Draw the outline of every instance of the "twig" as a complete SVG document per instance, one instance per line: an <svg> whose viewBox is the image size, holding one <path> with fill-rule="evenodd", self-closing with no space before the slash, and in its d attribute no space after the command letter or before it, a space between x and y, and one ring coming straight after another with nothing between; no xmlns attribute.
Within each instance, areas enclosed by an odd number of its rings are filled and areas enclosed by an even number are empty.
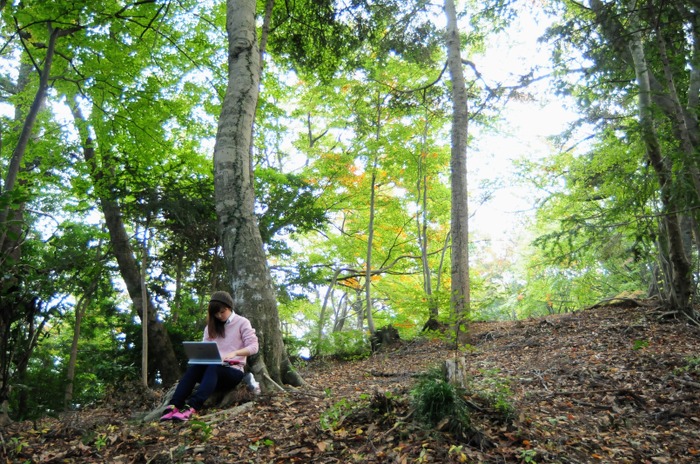
<svg viewBox="0 0 700 464"><path fill-rule="evenodd" d="M238 406L234 408L226 409L218 411L208 414L200 416L199 419L210 425L214 424L218 422L223 419L218 419L219 416L226 416L225 418L232 416L238 415L251 409L252 409L254 402L249 402Z"/></svg>
<svg viewBox="0 0 700 464"><path fill-rule="evenodd" d="M545 391L549 392L550 391L546 384L545 380L544 379L544 375L542 371L536 370L535 372L534 370L535 377L536 376L540 379L540 383L541 383L545 390Z"/></svg>
<svg viewBox="0 0 700 464"><path fill-rule="evenodd" d="M685 314L684 312L685 317L692 323L699 327L700 327L700 322L693 317L689 314Z"/></svg>
<svg viewBox="0 0 700 464"><path fill-rule="evenodd" d="M369 370L368 373L375 377L382 377L386 378L397 377L403 377L418 378L424 374L420 372L382 372L374 370Z"/></svg>
<svg viewBox="0 0 700 464"><path fill-rule="evenodd" d="M392 432L400 425L404 423L402 420L397 420L395 424L391 428L377 436L378 439L382 439L388 435ZM412 411L407 417L405 418L409 418L412 414Z"/></svg>
<svg viewBox="0 0 700 464"><path fill-rule="evenodd" d="M279 392L286 392L286 390L275 381L266 373L262 373L262 377L265 385L265 387L271 387L278 391Z"/></svg>
<svg viewBox="0 0 700 464"><path fill-rule="evenodd" d="M294 394L313 397L316 398L325 398L326 394L322 392L318 391L304 390L288 388L286 390L285 388L285 393L290 394Z"/></svg>
<svg viewBox="0 0 700 464"><path fill-rule="evenodd" d="M590 407L590 408L606 410L613 410L612 406L608 406L596 404L591 403L571 398L573 399L571 401L581 406Z"/></svg>
<svg viewBox="0 0 700 464"><path fill-rule="evenodd" d="M544 390L527 392L527 395L539 395L550 396L559 395L566 396L570 395L587 394L617 392L621 390L620 388L612 388L610 389L591 390L587 391L586 390L578 391L571 391L573 390L565 391L550 391Z"/></svg>
<svg viewBox="0 0 700 464"><path fill-rule="evenodd" d="M675 380L686 385L694 387L700 389L700 383L682 379L678 378L677 378L673 380Z"/></svg>

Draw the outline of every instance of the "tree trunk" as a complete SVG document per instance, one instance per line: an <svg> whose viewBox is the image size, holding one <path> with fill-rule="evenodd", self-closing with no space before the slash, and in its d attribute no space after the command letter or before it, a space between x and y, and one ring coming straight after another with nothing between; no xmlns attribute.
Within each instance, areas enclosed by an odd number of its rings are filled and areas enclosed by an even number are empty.
<svg viewBox="0 0 700 464"><path fill-rule="evenodd" d="M433 294L432 285L432 274L428 257L428 221L428 178L426 162L426 147L429 122L429 115L426 114L425 123L422 135L422 148L417 157L416 205L417 212L416 220L418 243L421 253L421 260L423 280L423 285L428 304L429 316L425 326L434 326L438 323L439 311L437 301Z"/></svg>
<svg viewBox="0 0 700 464"><path fill-rule="evenodd" d="M375 204L376 198L376 184L377 162L377 155L375 154L372 168L370 189L368 235L366 260L365 281L366 317L370 334L375 334L375 329L372 312L373 310L371 286L372 266L372 249L374 233Z"/></svg>
<svg viewBox="0 0 700 464"><path fill-rule="evenodd" d="M147 291L146 277L148 268L147 266L148 254L148 219L144 228L144 235L142 247L142 253L140 279L141 293L141 315L148 311L147 303L149 299ZM142 380L143 387L148 387L149 372L148 365L149 346L148 341L148 318L141 318L142 328L142 356L141 360Z"/></svg>
<svg viewBox="0 0 700 464"><path fill-rule="evenodd" d="M671 279L672 287L665 292L670 305L689 315L693 312L690 300L692 289L692 278L690 262L684 248L678 206L673 193L673 175L663 157L661 145L656 134L652 104L652 93L649 76L649 70L644 51L637 13L632 10L631 15L631 32L627 38L639 89L638 103L639 115L639 122L644 143L649 161L656 173L660 188L660 197L664 211L663 219L667 235L671 268Z"/></svg>
<svg viewBox="0 0 700 464"><path fill-rule="evenodd" d="M56 40L60 36L61 30L52 28L49 23L49 39L43 68L40 73L39 84L36 94L24 121L18 140L13 152L4 181L2 196L6 196L13 191L20 171L20 167L37 117L42 105L48 89L50 72L55 51ZM6 244L8 217L14 217L12 204L9 200L6 205L0 211L0 251L4 254L7 249L11 251L13 247ZM5 260L1 259L0 264Z"/></svg>
<svg viewBox="0 0 700 464"><path fill-rule="evenodd" d="M257 332L260 344L260 354L251 358L251 367L266 390L283 383L300 385L304 382L293 369L284 346L280 327L274 287L268 266L254 210L254 194L251 167L252 133L259 90L260 72L260 56L256 37L255 0L227 0L227 19L229 80L220 115L214 151L215 197L225 258L230 275L233 297L241 306L241 313L249 319Z"/></svg>
<svg viewBox="0 0 700 464"><path fill-rule="evenodd" d="M453 109L451 139L451 232L452 236L451 261L451 306L455 323L457 342L464 323L469 312L470 301L469 261L468 246L468 212L467 165L468 108L467 93L463 72L455 4L454 0L445 0L445 10L447 18L447 29L446 40L448 64L452 86Z"/></svg>
<svg viewBox="0 0 700 464"><path fill-rule="evenodd" d="M319 323L316 346L320 347L323 337L323 331L325 323L327 309L329 300L330 300L337 281L338 276L342 271L342 269L337 269L334 273L330 283L324 297L321 309L319 315Z"/></svg>
<svg viewBox="0 0 700 464"><path fill-rule="evenodd" d="M148 337L150 349L150 359L153 369L159 371L165 385L169 385L179 380L180 374L179 364L166 328L161 321L157 319L157 311L149 297L144 305L142 293L141 277L138 264L122 219L120 206L103 192L99 192L99 199L109 233L111 245L118 264L119 270L132 302L132 306L143 321L143 312L142 307L147 307L146 321L148 329ZM92 142L89 138L83 152L91 176L95 185L99 185L104 177L104 173L95 160L95 154Z"/></svg>
<svg viewBox="0 0 700 464"><path fill-rule="evenodd" d="M344 327L345 322L348 317L350 306L348 294L346 291L341 297L334 312L335 314L332 333L342 332Z"/></svg>
<svg viewBox="0 0 700 464"><path fill-rule="evenodd" d="M15 107L15 121L23 121L17 143L14 148L4 180L0 188L0 214L0 269L10 274L10 278L2 280L0 289L0 427L10 422L8 401L10 393L10 379L12 375L20 375L26 368L26 361L23 365L14 359L20 349L24 355L27 359L35 347L31 342L25 347L19 347L19 335L13 335L12 324L26 316L33 317L34 313L25 313L22 307L26 303L18 293L21 285L21 275L15 272L14 263L18 263L21 256L21 248L24 208L24 203L18 204L11 200L10 196L15 189L21 169L22 162L38 115L48 90L50 72L55 49L56 40L62 35L61 29L54 29L49 25L49 39L43 68L40 72L39 85L28 111L25 116L23 105L19 104ZM15 93L20 94L30 82L30 77L34 68L29 64L21 62Z"/></svg>
<svg viewBox="0 0 700 464"><path fill-rule="evenodd" d="M77 361L78 348L82 319L85 312L85 307L90 300L90 295L96 286L98 279L94 279L92 287L92 291L88 292L80 298L75 307L75 322L66 376L66 385L64 395L64 409L68 410L71 406L73 399L75 372Z"/></svg>

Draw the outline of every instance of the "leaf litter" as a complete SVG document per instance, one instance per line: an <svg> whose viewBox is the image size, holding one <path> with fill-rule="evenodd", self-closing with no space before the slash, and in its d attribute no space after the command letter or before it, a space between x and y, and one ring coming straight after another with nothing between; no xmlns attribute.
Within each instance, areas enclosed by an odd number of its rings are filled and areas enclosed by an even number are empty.
<svg viewBox="0 0 700 464"><path fill-rule="evenodd" d="M302 363L297 367L309 386L282 394L258 396L250 407L225 410L211 408L189 423L143 422L137 419L160 404L162 393L149 391L135 385L124 385L98 406L38 420L13 423L0 431L0 462L47 463L380 463L698 463L700 459L700 329L682 320L662 317L650 301L626 301L567 314L517 321L471 323L467 348L456 350L443 340L426 338L397 344L366 359L353 361L322 359ZM464 398L470 408L470 433L458 433L446 426L449 418L429 430L413 418L410 393L418 376L452 358L465 358L470 384Z"/></svg>

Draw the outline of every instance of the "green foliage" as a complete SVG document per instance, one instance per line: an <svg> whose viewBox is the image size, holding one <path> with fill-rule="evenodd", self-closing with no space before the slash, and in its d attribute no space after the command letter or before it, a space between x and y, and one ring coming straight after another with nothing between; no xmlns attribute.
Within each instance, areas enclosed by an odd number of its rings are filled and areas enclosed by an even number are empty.
<svg viewBox="0 0 700 464"><path fill-rule="evenodd" d="M9 458L19 458L21 455L23 449L30 445L26 441L18 437L10 437L8 441L7 448L6 448ZM28 460L24 462L30 462Z"/></svg>
<svg viewBox="0 0 700 464"><path fill-rule="evenodd" d="M118 314L100 311L107 308L95 308L94 312L83 319L82 334L79 344L75 375L71 408L85 408L99 403L110 388L118 388L121 382L139 378L138 363L140 354L131 350L109 334L123 331L126 324L131 323L135 327L134 331L140 330L139 326ZM27 369L23 382L26 386L26 395L14 394L10 403L13 408L24 400L24 419L33 419L48 414L56 414L64 409L64 396L68 358L73 334L72 327L74 323L73 314L69 312L60 324L54 327L47 337L37 346Z"/></svg>
<svg viewBox="0 0 700 464"><path fill-rule="evenodd" d="M322 230L327 223L326 210L317 201L316 195L310 183L299 175L282 173L273 169L256 169L256 199L260 202L261 211L257 213L262 239L271 254L276 256L283 255L289 255L291 251L287 243L290 235L297 233L301 234L314 230Z"/></svg>
<svg viewBox="0 0 700 464"><path fill-rule="evenodd" d="M312 353L313 356L331 356L346 361L364 359L371 355L371 348L365 333L357 330L346 330L348 331L334 332L329 334L318 343L317 342Z"/></svg>
<svg viewBox="0 0 700 464"><path fill-rule="evenodd" d="M608 133L586 156L575 156L568 152L557 155L542 163L524 163L525 167L543 188L553 192L538 211L533 229L537 236L529 253L527 266L524 270L527 280L519 290L519 299L513 308L519 317L535 316L573 311L624 291L646 290L650 276L650 264L653 260L653 245L651 239L656 229L649 203L653 201L653 194L649 189L648 173L638 168L640 152L634 143L620 146L617 134Z"/></svg>
<svg viewBox="0 0 700 464"><path fill-rule="evenodd" d="M194 437L201 441L207 442L212 436L213 431L213 427L209 424L201 420L196 419L189 422Z"/></svg>
<svg viewBox="0 0 700 464"><path fill-rule="evenodd" d="M469 405L464 398L478 399L480 403L485 403L485 407L491 409L504 421L512 420L515 416L515 409L512 402L513 393L509 386L508 380L503 378L497 369L480 369L480 377L469 377L466 389L447 382L442 368L436 367L428 370L419 380L411 391L411 397L417 420L429 427L439 426L444 429L462 433L470 431L470 414Z"/></svg>
<svg viewBox="0 0 700 464"><path fill-rule="evenodd" d="M689 357L685 359L686 363L684 366L680 367L674 369L674 374L679 375L683 373L694 371L700 371L700 355L695 357Z"/></svg>
<svg viewBox="0 0 700 464"><path fill-rule="evenodd" d="M520 451L519 457L522 463L529 464L536 464L536 460L537 454L535 450L528 449L524 449Z"/></svg>
<svg viewBox="0 0 700 464"><path fill-rule="evenodd" d="M289 336L283 336L283 340L288 356L292 359L298 359L302 357L302 353L304 353L308 347L303 339L287 335Z"/></svg>
<svg viewBox="0 0 700 464"><path fill-rule="evenodd" d="M358 407L358 404L351 402L348 398L344 398L335 403L328 409L321 414L319 419L321 430L332 431L338 429L345 418L354 410Z"/></svg>
<svg viewBox="0 0 700 464"><path fill-rule="evenodd" d="M262 440L258 440L253 443L249 444L249 449L253 450L251 451L256 451L262 447L270 447L275 445L274 441L270 439L267 438Z"/></svg>
<svg viewBox="0 0 700 464"><path fill-rule="evenodd" d="M273 11L272 26L277 32L270 36L268 48L281 60L285 58L298 74L307 75L312 74L328 80L340 69L355 69L368 57L375 61L394 55L398 55L422 65L433 64L436 50L440 45L440 34L428 13L416 14L428 10L429 2L408 3L398 0L383 0L379 2L354 2L338 4L329 0L298 0L294 2L276 3Z"/></svg>
<svg viewBox="0 0 700 464"><path fill-rule="evenodd" d="M488 405L494 409L504 420L512 419L515 415L515 408L512 402L513 393L510 387L508 379L503 377L497 368L480 368L479 371L482 377L474 377L471 379L470 392L476 396L486 401Z"/></svg>
<svg viewBox="0 0 700 464"><path fill-rule="evenodd" d="M632 349L635 350L640 350L646 348L651 344L648 340L640 339L634 339Z"/></svg>
<svg viewBox="0 0 700 464"><path fill-rule="evenodd" d="M469 427L470 421L468 407L462 396L464 394L456 386L446 381L442 370L436 368L430 370L421 377L411 392L412 403L415 410L417 420L429 427L434 427L444 420L449 419L449 430L465 430Z"/></svg>
<svg viewBox="0 0 700 464"><path fill-rule="evenodd" d="M81 443L86 446L92 445L99 452L114 440L114 436L118 429L116 425L108 425L105 427L101 427L90 431L81 437Z"/></svg>

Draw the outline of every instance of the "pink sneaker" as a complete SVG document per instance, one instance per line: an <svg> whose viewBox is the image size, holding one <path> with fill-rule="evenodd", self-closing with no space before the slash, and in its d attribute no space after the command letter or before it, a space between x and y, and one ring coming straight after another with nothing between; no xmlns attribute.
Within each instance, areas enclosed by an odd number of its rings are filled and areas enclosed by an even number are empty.
<svg viewBox="0 0 700 464"><path fill-rule="evenodd" d="M183 421L187 421L193 416L196 414L196 410L192 407L186 406L184 409L173 414L172 419L175 420Z"/></svg>
<svg viewBox="0 0 700 464"><path fill-rule="evenodd" d="M170 405L165 409L165 413L161 416L160 421L165 421L172 420L174 415L179 412L177 407Z"/></svg>

